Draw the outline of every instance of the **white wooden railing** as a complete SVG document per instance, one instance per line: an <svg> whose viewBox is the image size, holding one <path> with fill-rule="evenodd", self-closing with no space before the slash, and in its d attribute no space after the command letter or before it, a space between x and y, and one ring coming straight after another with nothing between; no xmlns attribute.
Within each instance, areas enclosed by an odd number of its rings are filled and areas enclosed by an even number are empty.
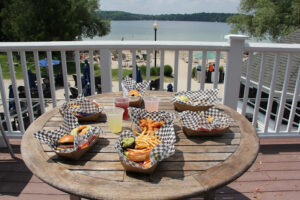
<svg viewBox="0 0 300 200"><path fill-rule="evenodd" d="M199 42L177 41L81 41L59 42L4 42L0 43L0 53L3 52L7 55L13 89L14 94L18 95L13 56L13 52L19 52L23 72L28 114L31 123L34 119L33 110L31 102L33 101L30 95L30 89L28 81L26 56L25 52L33 52L36 72L39 98L34 100L39 101L41 112L44 113L46 109L41 80L41 74L39 66L39 52L46 52L48 63L48 70L50 82L51 98L47 100L52 102L52 108L57 106L56 90L54 80L54 75L52 63L52 55L53 51L60 52L63 72L65 100L69 102L69 85L67 77L67 72L66 51L74 52L78 89L79 93L82 93L80 65L80 52L85 51L89 53L90 77L94 76L94 61L93 56L95 52L99 52L100 56L101 76L101 84L103 93L112 91L112 70L111 66L112 58L111 53L113 50L118 52L118 64L119 90L121 90L121 80L123 76L123 67L122 52L125 50L131 50L132 54L132 72L133 78L136 78L136 51L141 50L146 51L147 55L146 66L146 79L150 81L150 68L151 56L153 59L153 50L160 51L160 90L164 90L164 59L166 50L174 50L174 90L177 91L179 85L186 84L186 90L191 90L191 79L193 60L193 52L198 51L202 51L202 72L206 71L207 59L207 51L216 51L215 67L215 71L219 71L221 53L225 52L227 56L226 61L224 90L222 102L234 109L238 109L238 105L242 104L240 111L245 116L247 106L249 86L252 80L250 80L251 63L254 55L258 53L262 53L262 58L259 76L255 106L253 110L253 125L256 126L259 113L259 106L263 86L265 53L273 53L277 55L274 62L273 77L276 77L279 54L288 54L288 59L280 103L279 110L277 114L276 127L272 132L268 127L270 121L271 107L273 100L274 89L276 80L273 80L269 88L269 97L268 106L265 114L264 129L257 129L261 137L268 136L300 136L300 126L297 127L293 126L294 117L296 112L300 85L300 71L298 74L298 78L295 84L295 91L293 95L293 104L291 105L289 121L286 130L280 129L283 112L285 105L288 81L293 60L293 55L300 54L300 44L249 43L245 42L248 37L241 35L227 35L228 42ZM19 96L15 95L16 110L18 119L19 131L13 130L10 120L11 117L8 108L8 99L3 80L2 68L0 70L0 87L3 111L5 115L5 120L1 120L6 122L9 136L21 135L25 130ZM179 82L179 68L184 67L179 65L179 54L182 50L188 52L187 79L185 83ZM241 77L244 51L249 53L247 73L245 77ZM243 99L239 99L240 81L245 81L245 90ZM205 89L205 73L201 73L201 80L198 89ZM92 95L96 93L94 79L91 78L91 91ZM219 84L215 81L211 87L218 88ZM214 79L218 80L219 73L214 73Z"/></svg>

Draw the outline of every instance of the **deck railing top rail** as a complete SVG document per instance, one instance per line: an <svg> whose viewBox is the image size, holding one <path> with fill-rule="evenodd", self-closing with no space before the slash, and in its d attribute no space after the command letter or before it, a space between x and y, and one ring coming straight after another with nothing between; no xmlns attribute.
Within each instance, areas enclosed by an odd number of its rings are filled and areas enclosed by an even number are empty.
<svg viewBox="0 0 300 200"><path fill-rule="evenodd" d="M56 42L0 42L0 51L10 51L33 50L46 51L50 50L53 51L68 50L72 51L77 50L82 50L87 48L91 50L95 50L107 48L108 49L140 49L145 50L150 49L154 49L191 50L196 50L200 49L207 50L219 50L224 51L228 51L230 46L228 42L205 42L183 41L60 41Z"/></svg>
<svg viewBox="0 0 300 200"><path fill-rule="evenodd" d="M245 51L260 52L279 53L300 53L300 44L296 44L278 43L258 43L249 42L245 43Z"/></svg>

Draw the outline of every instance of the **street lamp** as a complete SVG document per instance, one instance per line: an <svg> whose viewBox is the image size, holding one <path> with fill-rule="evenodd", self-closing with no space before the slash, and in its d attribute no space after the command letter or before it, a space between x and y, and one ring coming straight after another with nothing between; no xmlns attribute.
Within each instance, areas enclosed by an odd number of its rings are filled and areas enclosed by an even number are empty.
<svg viewBox="0 0 300 200"><path fill-rule="evenodd" d="M158 25L156 21L155 21L153 25L154 31L154 39L156 42L157 38L157 33ZM157 51L155 49L154 60L155 63L154 64L156 68L156 55Z"/></svg>

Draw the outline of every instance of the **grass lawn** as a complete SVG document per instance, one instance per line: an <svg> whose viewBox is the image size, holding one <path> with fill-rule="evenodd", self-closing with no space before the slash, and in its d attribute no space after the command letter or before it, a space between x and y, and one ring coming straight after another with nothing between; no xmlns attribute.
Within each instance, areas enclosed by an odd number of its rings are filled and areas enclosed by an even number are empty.
<svg viewBox="0 0 300 200"><path fill-rule="evenodd" d="M4 79L11 79L10 74L10 68L9 70L7 55L2 53L0 53L0 63L2 68L2 72ZM23 79L23 76L22 67L19 60L15 54L14 56L14 61L15 65L14 65L17 79ZM73 61L67 61L67 69L68 75L76 74L76 69L75 62ZM31 56L29 54L27 61L27 68L32 70L31 71L36 74L34 63ZM112 69L112 80L114 81L118 81L118 69ZM61 64L53 66L54 74L58 74L62 69L62 65ZM94 67L95 76L99 76L101 75L100 68L98 64L95 64ZM47 75L48 71L47 67L42 67L40 68L41 72L41 76L43 76ZM130 69L123 69L123 77L128 76L133 71ZM165 76L164 81L167 82L173 82L173 78ZM150 79L153 80L159 78L159 76L151 76ZM81 73L83 73L83 68L84 64L82 62L81 64ZM146 80L146 74L142 74L143 80ZM55 58L54 56L54 59L61 59L59 58Z"/></svg>

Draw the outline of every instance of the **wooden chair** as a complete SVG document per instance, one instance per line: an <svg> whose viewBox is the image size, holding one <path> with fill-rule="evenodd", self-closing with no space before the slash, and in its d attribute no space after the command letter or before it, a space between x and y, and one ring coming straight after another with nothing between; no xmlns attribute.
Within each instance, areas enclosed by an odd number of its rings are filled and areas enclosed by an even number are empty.
<svg viewBox="0 0 300 200"><path fill-rule="evenodd" d="M0 130L3 137L4 141L5 142L7 146L9 151L12 158L15 158L13 150L6 135L6 134L2 125L2 123L0 123Z"/></svg>

